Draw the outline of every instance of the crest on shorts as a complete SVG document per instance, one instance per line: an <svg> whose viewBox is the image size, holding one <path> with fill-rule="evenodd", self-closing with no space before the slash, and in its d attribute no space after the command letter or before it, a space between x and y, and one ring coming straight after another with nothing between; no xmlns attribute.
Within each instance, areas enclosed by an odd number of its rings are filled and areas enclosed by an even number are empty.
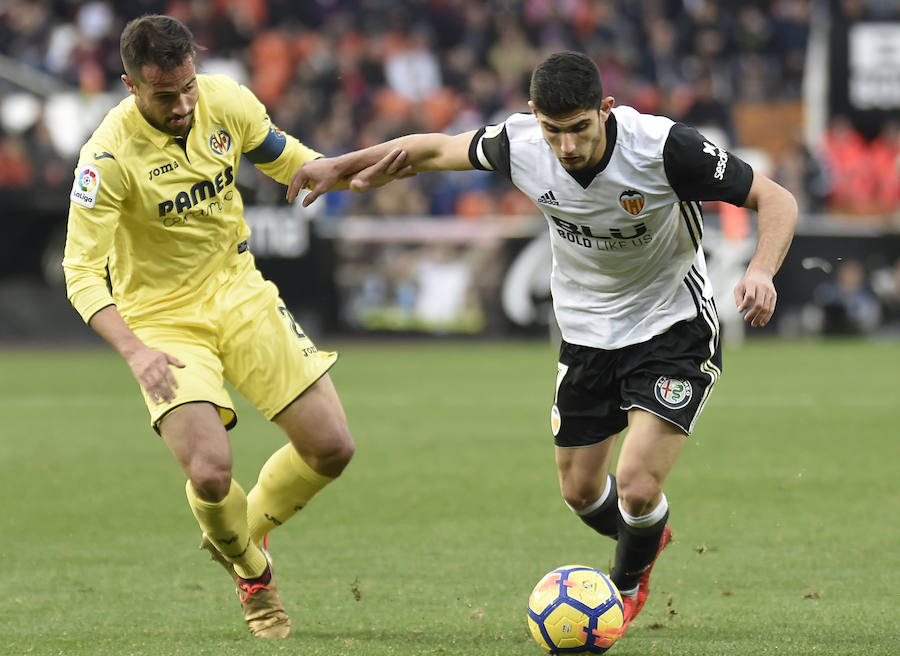
<svg viewBox="0 0 900 656"><path fill-rule="evenodd" d="M642 193L633 189L628 189L619 194L619 201L622 207L631 215L638 215L643 209L645 202L645 198Z"/></svg>
<svg viewBox="0 0 900 656"><path fill-rule="evenodd" d="M662 404L671 409L678 409L682 408L688 404L692 396L692 387L689 381L681 379L677 379L661 376L657 380L654 386L655 397Z"/></svg>
<svg viewBox="0 0 900 656"><path fill-rule="evenodd" d="M229 133L220 127L213 132L209 138L209 145L212 151L218 155L224 155L229 151L232 145L232 139Z"/></svg>
<svg viewBox="0 0 900 656"><path fill-rule="evenodd" d="M550 418L551 429L554 436L557 436L560 430L561 426L561 417L560 413L556 404L554 404L551 409Z"/></svg>

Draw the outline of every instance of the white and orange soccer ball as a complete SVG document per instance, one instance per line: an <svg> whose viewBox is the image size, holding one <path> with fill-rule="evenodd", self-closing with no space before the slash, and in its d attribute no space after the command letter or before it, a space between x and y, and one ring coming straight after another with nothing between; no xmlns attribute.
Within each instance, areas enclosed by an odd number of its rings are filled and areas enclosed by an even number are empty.
<svg viewBox="0 0 900 656"><path fill-rule="evenodd" d="M620 635L624 619L622 598L616 587L604 573L590 567L578 565L570 565L558 568L546 574L535 586L529 599L527 621L533 637L542 648L552 654L603 654L614 644Z"/></svg>

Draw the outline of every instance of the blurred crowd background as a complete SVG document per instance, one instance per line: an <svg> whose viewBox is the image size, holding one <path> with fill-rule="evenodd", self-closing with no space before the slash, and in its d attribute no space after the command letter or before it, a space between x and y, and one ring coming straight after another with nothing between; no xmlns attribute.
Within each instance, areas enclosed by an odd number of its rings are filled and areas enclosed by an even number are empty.
<svg viewBox="0 0 900 656"><path fill-rule="evenodd" d="M512 112L527 110L527 85L533 65L549 52L570 48L589 53L599 64L607 91L623 104L692 124L728 147L743 153L796 193L805 213L829 212L879 225L899 221L898 123L890 121L869 135L840 116L829 117L827 129L812 144L804 134L801 94L814 0L713 1L709 0L257 0L7 0L0 4L0 48L6 69L20 64L29 81L0 79L4 99L0 129L0 188L66 194L78 148L109 106L125 95L117 41L125 21L145 13L166 13L187 22L204 48L197 64L200 71L227 73L247 84L267 106L276 124L325 154L335 154L414 131L462 131L503 119ZM529 204L496 176L474 173L428 176L394 186L389 193L331 195L323 212L335 216L360 213L471 216L532 212ZM841 11L859 18L900 19L900 3L888 0L840 0ZM282 189L260 178L245 186L251 203L279 203Z"/></svg>
<svg viewBox="0 0 900 656"><path fill-rule="evenodd" d="M900 111L882 112L876 122L834 110L823 87L850 75L835 65L845 54L821 47L835 27L869 22L900 27L900 3L896 0L13 0L0 0L0 199L13 242L29 245L41 240L44 278L59 284L58 262L77 152L108 110L127 94L120 79L119 36L126 22L145 13L166 13L186 22L203 48L197 63L198 72L226 74L249 86L266 105L275 124L329 156L412 132L433 131L455 133L501 121L513 112L526 111L531 69L551 51L584 51L598 63L607 93L643 112L662 114L697 127L710 139L735 152L791 190L800 202L802 227L819 224L900 235ZM536 214L532 204L500 176L476 171L421 175L366 194L332 193L315 204L312 219L320 226L350 216L400 216L480 220ZM822 265L805 256L802 269L820 273L823 281L809 300L815 315L802 323L849 332L872 332L887 322L900 327L900 256L892 245L872 258L857 252L852 263L843 262L840 251ZM249 208L284 206L284 189L246 164L237 180ZM739 240L753 228L732 206L709 204L710 221ZM5 258L0 274L25 272L33 265L16 254L29 248L15 249ZM23 292L7 306L23 307Z"/></svg>

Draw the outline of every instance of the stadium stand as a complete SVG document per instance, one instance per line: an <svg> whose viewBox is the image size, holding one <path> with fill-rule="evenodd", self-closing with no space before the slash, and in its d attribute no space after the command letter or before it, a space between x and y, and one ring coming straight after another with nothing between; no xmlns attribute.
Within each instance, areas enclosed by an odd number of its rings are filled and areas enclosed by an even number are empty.
<svg viewBox="0 0 900 656"><path fill-rule="evenodd" d="M796 193L803 219L827 217L851 225L896 230L900 227L900 129L889 120L876 135L865 134L839 116L830 117L817 135L809 136L810 107L804 105L804 79L816 10L837 12L848 20L900 20L900 5L877 0L317 0L8 0L0 5L0 201L6 210L11 242L26 245L53 239L63 229L76 152L108 108L124 97L117 38L126 21L146 13L167 13L187 22L204 48L197 65L200 72L223 72L250 86L268 107L276 124L325 154L335 154L414 131L456 132L475 128L527 108L527 87L532 66L550 51L565 49L583 50L599 64L607 91L622 104L687 122L751 161ZM502 177L475 171L426 175L363 195L341 192L325 196L317 215L324 222L348 215L456 216L476 221L485 216L529 214L533 209ZM238 180L248 205L284 205L282 187L245 165ZM22 273L23 263L12 256L3 266L0 276ZM56 261L42 263L45 280L55 275Z"/></svg>
<svg viewBox="0 0 900 656"><path fill-rule="evenodd" d="M665 114L721 135L730 148L759 148L772 159L773 172L811 183L794 188L804 208L824 207L851 214L892 213L900 206L896 185L867 179L877 200L874 208L847 198L843 187L861 188L843 179L842 151L830 138L799 158L794 134L802 133L800 93L813 0L714 2L710 0L569 1L381 0L292 3L286 0L57 1L51 0L8 0L0 9L0 51L8 74L0 78L4 98L0 142L0 188L7 190L66 188L75 149L100 113L124 94L116 38L125 21L147 12L167 12L187 22L205 49L200 63L203 70L228 72L252 87L282 127L327 154L372 143L406 131L458 131L477 126L525 107L529 70L543 53L556 49L579 49L592 55L600 65L609 92L621 103ZM485 188L503 182L474 175L464 185L436 176L424 182L429 214L520 211L520 203L482 202ZM373 194L329 203L331 214L372 212L381 201ZM864 144L876 172L897 152L896 125L893 139ZM889 3L869 2L868 12L890 12ZM781 114L778 122L759 118L774 107ZM758 128L759 121L781 128L776 136ZM280 194L262 191L259 202L275 202ZM829 188L822 191L817 170L828 173ZM411 199L409 211L419 213L422 203Z"/></svg>

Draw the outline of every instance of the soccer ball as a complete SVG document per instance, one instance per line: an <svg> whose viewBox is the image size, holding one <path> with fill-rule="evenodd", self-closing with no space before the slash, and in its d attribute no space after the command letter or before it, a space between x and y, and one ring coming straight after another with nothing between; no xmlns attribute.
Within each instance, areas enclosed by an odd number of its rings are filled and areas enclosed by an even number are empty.
<svg viewBox="0 0 900 656"><path fill-rule="evenodd" d="M571 565L558 568L548 573L537 583L529 598L527 621L533 637L542 648L552 654L601 654L607 651L619 637L624 620L622 598L616 587L604 573L587 566Z"/></svg>

